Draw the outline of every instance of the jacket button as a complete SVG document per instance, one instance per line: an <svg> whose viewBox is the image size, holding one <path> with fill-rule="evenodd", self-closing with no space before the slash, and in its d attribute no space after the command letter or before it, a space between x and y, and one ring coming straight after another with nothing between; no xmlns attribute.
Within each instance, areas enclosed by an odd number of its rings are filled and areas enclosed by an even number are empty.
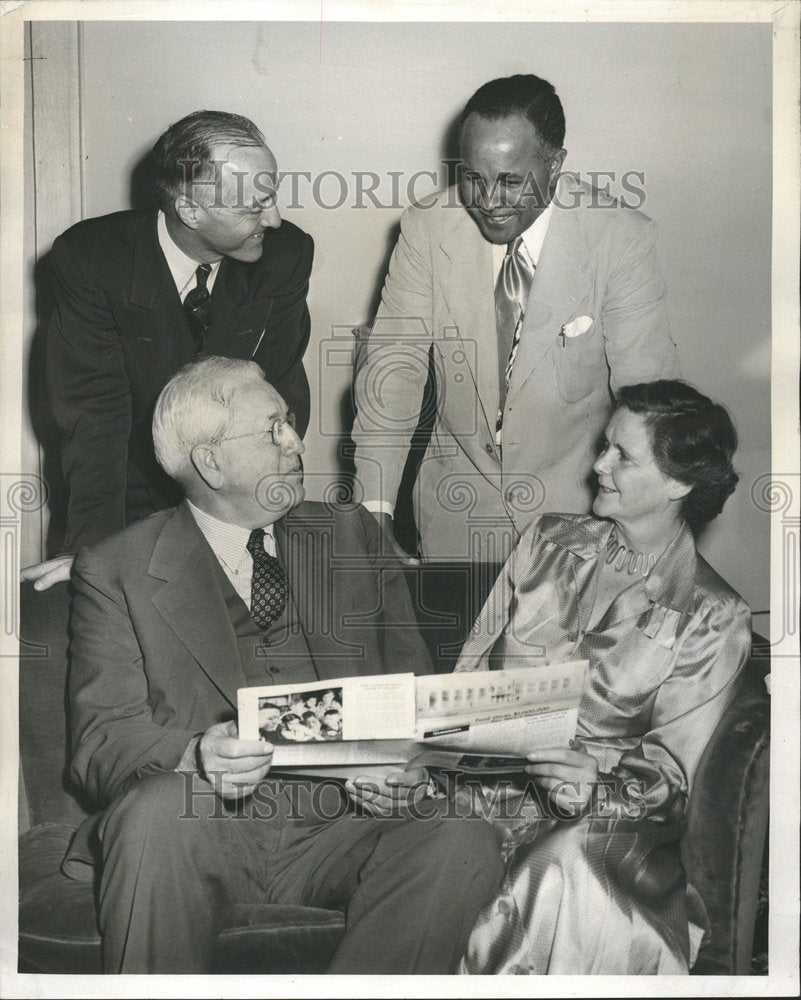
<svg viewBox="0 0 801 1000"><path fill-rule="evenodd" d="M492 454L494 453L494 449L492 445L493 444L488 443L484 446L488 454Z"/></svg>

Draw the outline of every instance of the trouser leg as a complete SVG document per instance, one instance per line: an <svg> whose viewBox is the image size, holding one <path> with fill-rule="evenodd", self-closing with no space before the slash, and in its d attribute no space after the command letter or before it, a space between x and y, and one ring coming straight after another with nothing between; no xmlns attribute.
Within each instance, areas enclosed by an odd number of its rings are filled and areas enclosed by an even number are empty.
<svg viewBox="0 0 801 1000"><path fill-rule="evenodd" d="M503 875L498 833L480 817L445 817L439 808L430 817L404 820L348 815L319 827L298 831L282 845L280 865L269 891L271 901L337 907L346 911L346 933L327 971L335 973L444 974L454 972L479 911L495 890Z"/></svg>
<svg viewBox="0 0 801 1000"><path fill-rule="evenodd" d="M268 809L262 808L263 817L257 821L227 812L208 785L186 774L172 773L144 779L110 807L99 830L103 861L100 894L100 924L103 941L103 970L120 973L187 973L207 971L211 966L215 943L229 904L262 897L267 876L265 865L279 836L277 823L270 821Z"/></svg>

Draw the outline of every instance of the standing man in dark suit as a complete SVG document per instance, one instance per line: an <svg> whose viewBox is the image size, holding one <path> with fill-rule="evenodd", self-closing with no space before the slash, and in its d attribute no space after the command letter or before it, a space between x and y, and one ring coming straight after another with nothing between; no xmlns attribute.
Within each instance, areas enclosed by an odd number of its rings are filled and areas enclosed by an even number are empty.
<svg viewBox="0 0 801 1000"><path fill-rule="evenodd" d="M426 796L425 774L415 770L391 775L373 796L358 779L347 786L351 797L368 811L357 816L311 795L298 801L281 782L267 782L273 746L239 739L235 716L237 687L321 681L323 686L336 676L431 670L399 564L379 565L380 528L362 507L303 503L301 445L282 399L254 363L209 357L180 371L164 389L155 407L153 430L157 460L180 484L186 499L177 509L158 513L79 553L74 574L70 694L74 777L104 812L80 828L66 862L93 860L89 845L96 836L102 864L98 912L107 972L184 973L208 971L227 908L234 903L265 902L336 907L346 912L346 932L328 971L344 973L448 973L455 969L478 909L500 880L502 866L493 829L480 818L448 820ZM393 805L427 812L426 818L380 818Z"/></svg>
<svg viewBox="0 0 801 1000"><path fill-rule="evenodd" d="M277 163L258 128L246 118L223 112L197 111L171 126L158 140L152 152L159 210L122 212L77 223L54 242L52 254L56 306L47 333L48 382L54 413L63 435L63 470L69 492L65 554L23 571L23 579L34 579L38 590L68 578L74 553L145 515L177 502L176 490L154 460L150 426L153 404L163 386L182 365L205 354L256 360L296 414L298 432L302 437L309 422L310 394L302 359L311 333L306 299L313 254L312 237L280 218L276 203Z"/></svg>

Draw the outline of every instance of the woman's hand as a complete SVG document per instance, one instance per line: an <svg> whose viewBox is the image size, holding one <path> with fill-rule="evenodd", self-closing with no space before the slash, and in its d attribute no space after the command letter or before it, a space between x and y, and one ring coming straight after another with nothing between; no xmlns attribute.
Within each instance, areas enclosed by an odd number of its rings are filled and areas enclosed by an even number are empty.
<svg viewBox="0 0 801 1000"><path fill-rule="evenodd" d="M412 815L416 818L421 804L428 796L429 778L426 768L413 768L408 770L392 772L384 778L376 777L358 777L347 781L345 787L352 801L364 810L376 816L393 817Z"/></svg>
<svg viewBox="0 0 801 1000"><path fill-rule="evenodd" d="M589 806L598 776L598 761L577 742L572 742L572 748L558 748L532 752L526 755L529 762L525 769L526 773L535 778L538 784L549 793L550 803L562 818L577 818L585 812Z"/></svg>

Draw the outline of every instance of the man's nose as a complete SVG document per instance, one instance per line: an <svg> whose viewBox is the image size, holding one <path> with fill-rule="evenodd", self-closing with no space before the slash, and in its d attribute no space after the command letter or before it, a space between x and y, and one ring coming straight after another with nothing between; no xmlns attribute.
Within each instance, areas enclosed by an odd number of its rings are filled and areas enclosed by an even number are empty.
<svg viewBox="0 0 801 1000"><path fill-rule="evenodd" d="M484 201L487 208L492 209L502 207L505 203L501 189L502 187L497 177L489 184L484 184Z"/></svg>
<svg viewBox="0 0 801 1000"><path fill-rule="evenodd" d="M277 205L263 208L259 222L263 228L280 228L282 221Z"/></svg>
<svg viewBox="0 0 801 1000"><path fill-rule="evenodd" d="M282 451L287 455L302 455L305 451L305 447L300 437L294 429L287 426L285 430L285 438L282 443Z"/></svg>
<svg viewBox="0 0 801 1000"><path fill-rule="evenodd" d="M605 449L597 457L592 467L594 472L599 475L605 473L609 468L608 453Z"/></svg>

